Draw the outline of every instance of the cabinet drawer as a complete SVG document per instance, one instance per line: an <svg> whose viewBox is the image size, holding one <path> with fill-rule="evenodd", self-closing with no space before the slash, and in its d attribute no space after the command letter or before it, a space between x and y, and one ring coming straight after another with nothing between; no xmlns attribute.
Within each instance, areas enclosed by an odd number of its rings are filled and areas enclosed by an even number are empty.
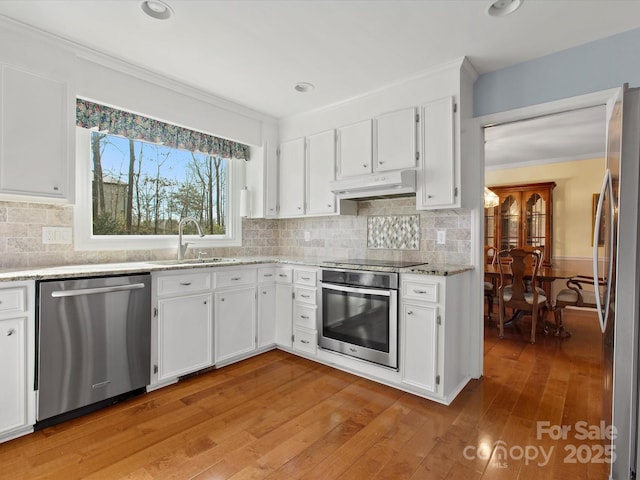
<svg viewBox="0 0 640 480"><path fill-rule="evenodd" d="M252 284L256 283L257 274L256 270L234 270L236 271L216 272L214 273L215 279L215 288L219 288L224 287L240 285Z"/></svg>
<svg viewBox="0 0 640 480"><path fill-rule="evenodd" d="M275 267L266 267L258 269L258 283L267 283L275 281L276 274L275 273Z"/></svg>
<svg viewBox="0 0 640 480"><path fill-rule="evenodd" d="M299 287L295 287L294 290L295 301L311 305L316 305L316 289L311 289Z"/></svg>
<svg viewBox="0 0 640 480"><path fill-rule="evenodd" d="M438 302L438 284L430 282L404 281L402 284L402 295L403 299L409 299L433 302Z"/></svg>
<svg viewBox="0 0 640 480"><path fill-rule="evenodd" d="M293 348L311 354L316 354L317 344L317 336L315 330L311 331L305 329L297 328L294 331L294 339Z"/></svg>
<svg viewBox="0 0 640 480"><path fill-rule="evenodd" d="M280 267L282 268L276 268L275 271L275 278L278 283L292 283L293 273L292 269L290 268L284 268Z"/></svg>
<svg viewBox="0 0 640 480"><path fill-rule="evenodd" d="M295 304L293 314L294 325L297 327L304 327L313 330L316 328L316 307Z"/></svg>
<svg viewBox="0 0 640 480"><path fill-rule="evenodd" d="M0 290L0 313L22 312L25 311L26 306L25 295L26 293L24 288L14 288L10 289Z"/></svg>
<svg viewBox="0 0 640 480"><path fill-rule="evenodd" d="M157 292L158 296L172 295L207 290L211 289L211 273L194 273L174 275L161 276L157 278Z"/></svg>
<svg viewBox="0 0 640 480"><path fill-rule="evenodd" d="M316 272L308 270L300 270L296 269L295 271L294 282L297 284L307 285L316 287Z"/></svg>

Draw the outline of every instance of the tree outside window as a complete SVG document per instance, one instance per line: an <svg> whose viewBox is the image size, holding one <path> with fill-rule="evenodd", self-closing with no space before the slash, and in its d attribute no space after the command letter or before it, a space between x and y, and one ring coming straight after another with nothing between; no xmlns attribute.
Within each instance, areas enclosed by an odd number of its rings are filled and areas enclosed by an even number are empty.
<svg viewBox="0 0 640 480"><path fill-rule="evenodd" d="M92 201L93 235L166 235L177 234L179 219L190 216L197 218L206 234L223 235L227 234L228 188L228 159L210 155L93 131L91 135ZM188 230L184 233L196 233Z"/></svg>

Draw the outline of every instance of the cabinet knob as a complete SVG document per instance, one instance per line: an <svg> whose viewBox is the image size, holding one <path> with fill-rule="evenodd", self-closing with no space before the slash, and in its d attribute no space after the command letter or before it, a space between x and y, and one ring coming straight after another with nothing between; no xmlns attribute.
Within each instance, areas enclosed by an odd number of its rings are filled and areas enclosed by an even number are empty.
<svg viewBox="0 0 640 480"><path fill-rule="evenodd" d="M300 206L297 207L298 210L302 210L302 207Z"/></svg>
<svg viewBox="0 0 640 480"><path fill-rule="evenodd" d="M58 186L54 186L53 189L54 191L58 191L59 189L59 187Z"/></svg>
<svg viewBox="0 0 640 480"><path fill-rule="evenodd" d="M207 305L207 301L205 299L203 302L204 305Z"/></svg>
<svg viewBox="0 0 640 480"><path fill-rule="evenodd" d="M433 196L431 195L427 195L428 200L429 199L433 198Z"/></svg>
<svg viewBox="0 0 640 480"><path fill-rule="evenodd" d="M6 332L6 336L12 336L15 332L15 330L13 329L11 329Z"/></svg>
<svg viewBox="0 0 640 480"><path fill-rule="evenodd" d="M223 303L225 300L224 296L223 298L220 299Z"/></svg>
<svg viewBox="0 0 640 480"><path fill-rule="evenodd" d="M363 164L363 166L362 164L363 168L368 168L368 164Z"/></svg>
<svg viewBox="0 0 640 480"><path fill-rule="evenodd" d="M413 311L409 311L408 310L407 315L413 315Z"/></svg>
<svg viewBox="0 0 640 480"><path fill-rule="evenodd" d="M332 208L332 204L327 204L327 206L328 208Z"/></svg>
<svg viewBox="0 0 640 480"><path fill-rule="evenodd" d="M378 161L379 166L380 165L383 165L384 163L384 161Z"/></svg>

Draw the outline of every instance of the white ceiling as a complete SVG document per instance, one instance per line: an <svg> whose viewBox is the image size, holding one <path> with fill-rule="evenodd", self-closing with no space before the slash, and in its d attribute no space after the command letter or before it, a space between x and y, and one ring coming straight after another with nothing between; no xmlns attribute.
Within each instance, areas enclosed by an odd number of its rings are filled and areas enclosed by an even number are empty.
<svg viewBox="0 0 640 480"><path fill-rule="evenodd" d="M465 55L481 74L621 32L640 27L640 0L525 0L523 6L511 16L503 18L490 17L485 13L491 0L165 0L175 12L171 20L154 20L142 13L139 0L0 0L0 14L251 108L279 119L332 105L419 74ZM604 138L604 114L582 111L575 114L503 126L487 131L486 165L490 168L511 164L525 164L542 160L582 158L602 154ZM300 81L315 83L317 89L304 95L293 90L294 85Z"/></svg>
<svg viewBox="0 0 640 480"><path fill-rule="evenodd" d="M581 109L515 122L485 128L485 169L496 169L516 167L604 157L606 145L606 110L604 105Z"/></svg>
<svg viewBox="0 0 640 480"><path fill-rule="evenodd" d="M139 0L0 0L0 14L49 32L279 118L331 105L410 77L466 55L480 74L635 28L640 26L640 0L525 0L523 6L511 16L502 18L489 17L485 12L490 0L165 0L175 12L170 20L155 20L142 13ZM294 84L303 81L317 85L313 92L304 95L293 90Z"/></svg>

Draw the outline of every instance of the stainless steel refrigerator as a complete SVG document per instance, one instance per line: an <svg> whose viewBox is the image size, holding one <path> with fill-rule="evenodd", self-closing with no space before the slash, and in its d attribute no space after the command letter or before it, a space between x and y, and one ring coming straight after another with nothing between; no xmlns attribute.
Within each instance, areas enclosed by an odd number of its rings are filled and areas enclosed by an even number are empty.
<svg viewBox="0 0 640 480"><path fill-rule="evenodd" d="M607 142L605 171L598 206L594 231L594 287L600 291L598 313L603 336L603 403L602 419L606 425L613 425L618 434L611 440L615 459L612 464L610 478L615 479L635 478L640 449L637 439L638 425L638 342L640 269L637 264L640 257L638 250L639 224L638 220L640 177L640 89L630 89L626 85L613 93L607 105ZM606 278L606 286L599 288L597 278Z"/></svg>

